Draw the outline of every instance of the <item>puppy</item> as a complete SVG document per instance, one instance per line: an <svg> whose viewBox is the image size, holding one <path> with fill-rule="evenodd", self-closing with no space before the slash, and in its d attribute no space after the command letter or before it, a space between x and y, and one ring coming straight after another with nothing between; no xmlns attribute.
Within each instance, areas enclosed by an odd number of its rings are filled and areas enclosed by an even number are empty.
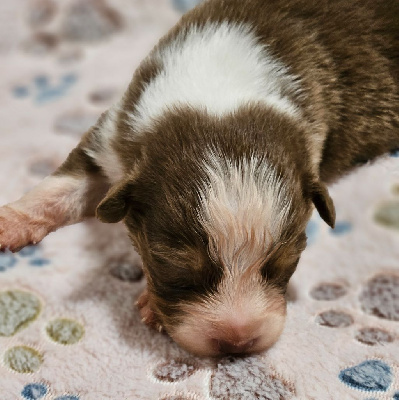
<svg viewBox="0 0 399 400"><path fill-rule="evenodd" d="M326 185L364 161L372 159L399 145L399 2L392 0L246 0L207 0L187 14L159 43L139 67L122 99L100 117L58 170L21 199L0 209L0 241L2 248L17 251L28 244L40 242L49 232L95 215L103 222L114 223L123 220L134 245L142 257L148 287L138 301L143 318L148 324L164 329L182 347L195 354L211 356L229 353L251 353L265 350L276 342L283 329L286 313L285 289L306 244L305 228L314 206L328 225L334 227L335 213Z"/></svg>

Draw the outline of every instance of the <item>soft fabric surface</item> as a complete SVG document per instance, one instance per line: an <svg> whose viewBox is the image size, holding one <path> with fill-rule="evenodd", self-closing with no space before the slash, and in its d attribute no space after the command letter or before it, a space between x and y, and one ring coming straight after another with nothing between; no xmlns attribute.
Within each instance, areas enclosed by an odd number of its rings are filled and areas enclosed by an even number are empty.
<svg viewBox="0 0 399 400"><path fill-rule="evenodd" d="M399 399L399 152L362 167L330 188L337 210L337 228L331 231L315 214L308 227L309 245L292 280L286 328L279 342L268 353L239 359L229 358L218 360L196 358L182 350L166 336L152 331L142 324L134 302L145 285L139 269L140 260L130 247L122 226L105 226L94 220L53 233L36 247L29 247L16 254L0 255L0 399L57 400L182 399L271 399L327 400L332 399ZM108 4L92 0L1 0L0 5L0 204L15 200L53 170L76 144L84 130L117 98L127 85L135 68L161 35L177 21L181 12L194 5L195 0L113 0Z"/></svg>

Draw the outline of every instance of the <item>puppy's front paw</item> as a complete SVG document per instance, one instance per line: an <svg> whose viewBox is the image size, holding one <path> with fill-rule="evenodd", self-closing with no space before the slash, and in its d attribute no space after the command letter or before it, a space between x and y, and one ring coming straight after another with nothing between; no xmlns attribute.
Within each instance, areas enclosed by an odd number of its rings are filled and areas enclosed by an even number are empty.
<svg viewBox="0 0 399 400"><path fill-rule="evenodd" d="M41 241L48 234L48 227L45 222L31 217L27 214L21 211L16 210L10 206L0 207L0 250L4 251L8 249L15 252L30 244L35 244Z"/></svg>
<svg viewBox="0 0 399 400"><path fill-rule="evenodd" d="M163 331L163 327L160 322L159 322L155 313L152 309L150 303L150 296L147 289L144 290L137 300L136 304L139 309L142 320L146 325L161 332Z"/></svg>

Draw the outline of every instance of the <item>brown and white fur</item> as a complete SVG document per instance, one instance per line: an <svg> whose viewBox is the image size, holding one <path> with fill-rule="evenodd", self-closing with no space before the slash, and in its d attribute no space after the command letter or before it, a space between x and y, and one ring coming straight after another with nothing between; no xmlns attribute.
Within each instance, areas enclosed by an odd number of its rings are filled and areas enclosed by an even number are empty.
<svg viewBox="0 0 399 400"><path fill-rule="evenodd" d="M105 223L124 220L133 243L141 254L148 287L138 301L144 320L149 324L164 328L175 341L188 350L199 355L258 352L267 349L276 342L283 329L286 311L285 291L306 243L305 229L314 205L324 220L333 228L335 217L334 207L325 185L351 170L355 166L399 146L399 2L392 0L208 0L187 14L159 43L137 70L123 98L102 116L58 170L20 200L0 208L0 241L2 248L16 251L30 243L39 243L49 232L95 215Z"/></svg>

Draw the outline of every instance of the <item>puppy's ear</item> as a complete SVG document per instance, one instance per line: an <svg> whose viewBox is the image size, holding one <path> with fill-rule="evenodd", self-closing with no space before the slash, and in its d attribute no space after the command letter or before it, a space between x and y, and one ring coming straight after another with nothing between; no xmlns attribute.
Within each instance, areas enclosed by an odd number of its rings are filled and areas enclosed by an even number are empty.
<svg viewBox="0 0 399 400"><path fill-rule="evenodd" d="M324 221L332 228L334 228L336 215L335 208L332 200L328 192L327 187L323 183L319 182L315 182L312 184L311 197L312 195L312 200L319 214Z"/></svg>
<svg viewBox="0 0 399 400"><path fill-rule="evenodd" d="M101 221L107 223L115 223L121 221L126 215L128 211L130 204L130 198L134 190L134 182L130 179L126 179L117 184L110 188L104 199L101 201L96 210L96 217Z"/></svg>

